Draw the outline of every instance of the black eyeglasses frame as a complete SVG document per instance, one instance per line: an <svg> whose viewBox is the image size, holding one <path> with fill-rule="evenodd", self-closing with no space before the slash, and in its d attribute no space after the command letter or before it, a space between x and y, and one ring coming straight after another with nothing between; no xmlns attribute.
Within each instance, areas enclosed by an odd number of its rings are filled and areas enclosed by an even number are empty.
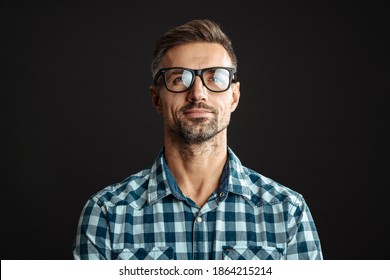
<svg viewBox="0 0 390 280"><path fill-rule="evenodd" d="M188 90L192 87L195 80L196 76L199 76L203 84L209 91L214 92L223 92L227 90L231 85L231 83L235 83L238 81L237 72L236 68L230 67L211 67L200 69L193 69L182 67L171 67L167 68L163 68L159 69L154 78L154 84L156 87L158 79L159 79L161 75L163 78L164 85L167 90L174 93L179 93L184 92ZM193 75L193 77L189 87L184 90L178 91L173 91L169 89L168 88L166 84L166 79L165 74L168 70L172 70L173 69L180 69L190 71ZM226 89L222 90L217 90L219 91L209 89L205 83L203 79L203 73L207 71L213 69L224 69L228 71L229 73L229 83Z"/></svg>

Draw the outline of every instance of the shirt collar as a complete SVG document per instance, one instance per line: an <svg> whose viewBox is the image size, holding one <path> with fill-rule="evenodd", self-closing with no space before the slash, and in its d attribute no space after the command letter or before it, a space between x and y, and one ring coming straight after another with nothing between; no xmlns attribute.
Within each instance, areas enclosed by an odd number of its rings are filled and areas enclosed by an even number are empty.
<svg viewBox="0 0 390 280"><path fill-rule="evenodd" d="M253 184L246 174L245 169L238 158L233 152L229 146L228 148L228 159L221 178L221 184L217 190L217 194L220 200L226 198L228 192L243 196L248 200L257 204L258 198L253 197L255 193L250 189ZM171 194L180 200L186 200L186 198L181 191L177 184L166 163L163 150L163 148L159 154L151 169L151 171L149 183L147 200L148 204L152 204L161 199Z"/></svg>

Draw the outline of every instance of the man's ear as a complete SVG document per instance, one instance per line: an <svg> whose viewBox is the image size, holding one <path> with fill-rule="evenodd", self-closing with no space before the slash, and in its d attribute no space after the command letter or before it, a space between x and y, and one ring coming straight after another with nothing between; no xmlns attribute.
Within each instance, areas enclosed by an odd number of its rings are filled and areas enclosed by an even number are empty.
<svg viewBox="0 0 390 280"><path fill-rule="evenodd" d="M156 86L152 85L149 88L150 92L152 96L152 103L158 113L161 113L162 111L161 101L159 92Z"/></svg>
<svg viewBox="0 0 390 280"><path fill-rule="evenodd" d="M241 83L237 82L232 85L232 97L231 108L231 112L234 112L238 105L240 97L240 84Z"/></svg>

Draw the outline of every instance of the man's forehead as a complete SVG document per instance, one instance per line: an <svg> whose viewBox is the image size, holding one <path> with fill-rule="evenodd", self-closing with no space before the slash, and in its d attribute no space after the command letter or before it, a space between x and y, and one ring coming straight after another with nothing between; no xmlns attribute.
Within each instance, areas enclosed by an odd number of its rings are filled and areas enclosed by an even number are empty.
<svg viewBox="0 0 390 280"><path fill-rule="evenodd" d="M169 49L164 57L162 61L162 68L173 67L185 67L197 69L208 67L217 66L231 66L231 60L227 52L222 45L215 43L210 43L204 42L200 43L188 43L175 46Z"/></svg>

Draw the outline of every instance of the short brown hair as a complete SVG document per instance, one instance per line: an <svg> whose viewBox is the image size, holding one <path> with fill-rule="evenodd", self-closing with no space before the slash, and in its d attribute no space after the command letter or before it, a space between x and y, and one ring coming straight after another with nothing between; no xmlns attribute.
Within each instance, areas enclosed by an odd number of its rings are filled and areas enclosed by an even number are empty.
<svg viewBox="0 0 390 280"><path fill-rule="evenodd" d="M160 65L162 59L168 50L174 46L186 43L199 42L219 43L226 49L232 61L233 67L237 67L237 59L232 46L232 43L228 36L222 31L220 26L216 22L206 19L195 19L197 20L192 20L184 24L171 29L166 32L160 37L156 43L152 58L151 69L153 76L155 75Z"/></svg>

